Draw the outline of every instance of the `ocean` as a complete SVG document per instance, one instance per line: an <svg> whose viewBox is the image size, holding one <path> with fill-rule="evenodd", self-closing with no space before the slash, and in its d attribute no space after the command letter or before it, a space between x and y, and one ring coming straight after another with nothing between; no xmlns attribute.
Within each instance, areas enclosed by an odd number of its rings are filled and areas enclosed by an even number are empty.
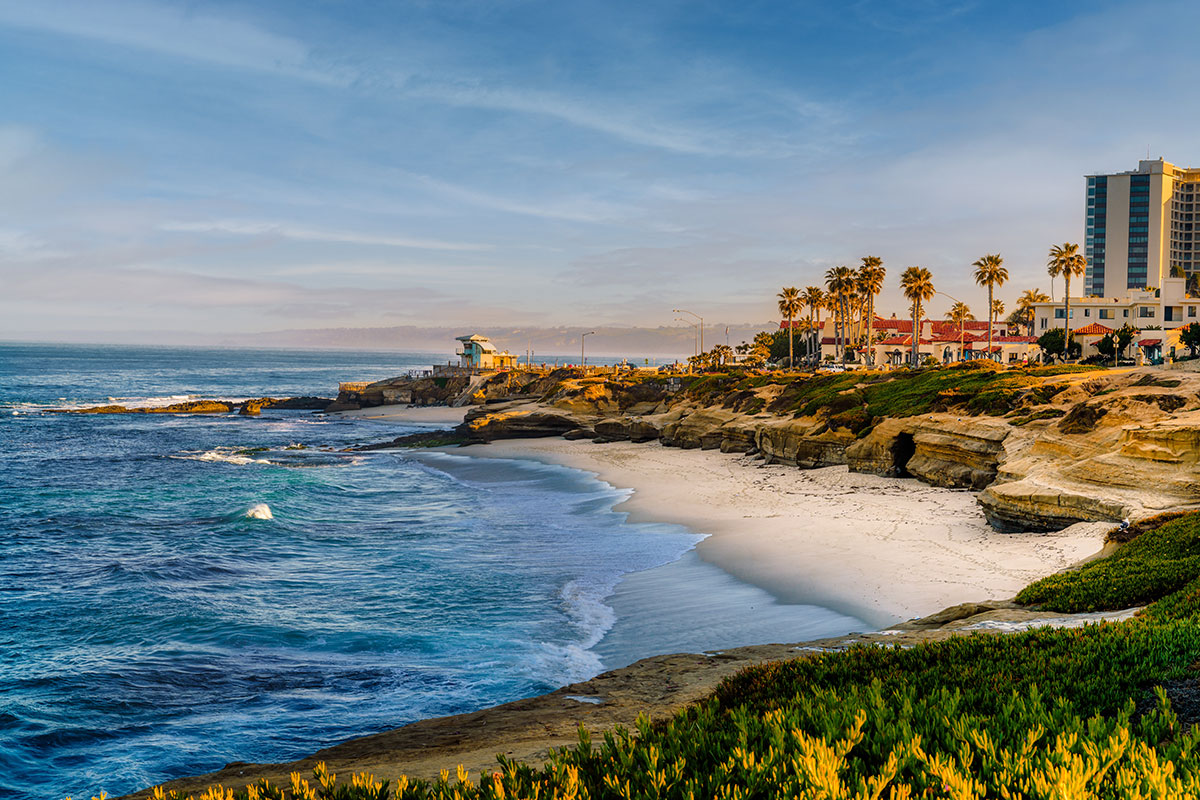
<svg viewBox="0 0 1200 800"><path fill-rule="evenodd" d="M630 524L614 506L629 495L585 473L537 462L479 458L464 452L388 451L349 454L341 449L438 426L373 422L297 411L265 410L260 418L231 415L70 415L48 410L106 404L163 405L187 399L334 395L339 381L379 379L446 360L444 354L19 344L0 344L0 794L13 800L119 795L178 776L212 771L231 761L284 761L326 745L432 716L459 713L545 692L654 653L711 649L767 641L795 641L866 629L865 623L827 609L784 604L698 560L692 549L704 533L666 524Z"/></svg>

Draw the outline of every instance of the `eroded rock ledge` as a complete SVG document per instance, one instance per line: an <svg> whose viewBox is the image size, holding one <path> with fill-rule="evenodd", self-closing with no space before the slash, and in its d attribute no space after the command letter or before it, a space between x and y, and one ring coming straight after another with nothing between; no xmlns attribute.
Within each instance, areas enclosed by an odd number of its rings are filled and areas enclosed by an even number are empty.
<svg viewBox="0 0 1200 800"><path fill-rule="evenodd" d="M877 418L859 431L836 423L846 409L821 407L809 414L779 412L780 385L697 400L642 384L635 391L601 378L561 378L537 399L491 396L469 413L460 432L468 442L551 436L599 441L660 441L667 446L756 454L767 462L808 469L844 464L854 471L917 479L935 486L976 491L984 514L999 531L1053 531L1081 521L1117 521L1200 504L1200 376L1145 369L1096 372L1050 377L1006 416L970 415L952 407L935 413Z"/></svg>

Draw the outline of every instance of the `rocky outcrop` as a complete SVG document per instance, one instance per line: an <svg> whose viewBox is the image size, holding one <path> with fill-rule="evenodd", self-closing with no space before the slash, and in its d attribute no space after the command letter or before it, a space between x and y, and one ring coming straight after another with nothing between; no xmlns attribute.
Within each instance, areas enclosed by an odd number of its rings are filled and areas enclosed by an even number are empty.
<svg viewBox="0 0 1200 800"><path fill-rule="evenodd" d="M852 470L894 477L914 477L932 485L950 488L982 489L996 478L998 466L1003 454L1003 445L1013 428L1004 422L980 417L957 418L936 414L883 420L864 438L851 444L846 450L846 460Z"/></svg>
<svg viewBox="0 0 1200 800"><path fill-rule="evenodd" d="M1025 384L1017 404L997 404L996 416L940 413L888 418L870 417L866 402L851 425L844 412L834 413L841 391L826 406L803 405L786 398L803 396L804 386L743 384L722 394L706 378L695 392L669 396L661 383L562 375L537 379L546 392L539 402L493 403L469 415L465 428L471 441L557 435L601 441L661 441L666 446L756 453L769 463L815 468L846 464L853 471L919 479L932 485L977 491L982 510L997 529L1008 531L1050 531L1077 523L1142 517L1168 509L1200 505L1200 378L1162 379L1160 371L1142 370L1050 377L1045 384Z"/></svg>
<svg viewBox="0 0 1200 800"><path fill-rule="evenodd" d="M332 401L327 398L311 397L300 397L280 399L266 397L242 401L228 400L203 400L189 401L158 407L128 407L121 405L109 405L80 409L61 410L65 413L96 414L204 414L230 413L237 409L241 415L258 416L263 408L290 410L324 410Z"/></svg>
<svg viewBox="0 0 1200 800"><path fill-rule="evenodd" d="M371 383L359 389L344 389L339 392L337 399L324 410L332 412L391 405L415 405L420 406L447 405L465 392L470 382L469 377L427 377L423 378L397 377Z"/></svg>
<svg viewBox="0 0 1200 800"><path fill-rule="evenodd" d="M1078 521L1115 521L1145 517L1171 509L1196 506L1200 501L1200 419L1194 414L1172 417L1154 402L1142 405L1144 422L1120 425L1130 419L1131 407L1118 399L1109 412L1099 417L1095 426L1085 433L1062 432L1061 427L1046 427L1025 450L1006 461L996 481L979 494L979 503L994 526L1002 530L1053 531Z"/></svg>
<svg viewBox="0 0 1200 800"><path fill-rule="evenodd" d="M787 419L769 418L756 427L755 447L767 463L784 464L808 469L846 464L846 449L855 439L854 435L844 430L829 431L825 423L809 418Z"/></svg>
<svg viewBox="0 0 1200 800"><path fill-rule="evenodd" d="M515 403L506 405L492 405L468 413L460 430L467 443L483 443L499 439L532 438L561 435L581 429L592 430L592 421L566 411L550 408L534 403Z"/></svg>
<svg viewBox="0 0 1200 800"><path fill-rule="evenodd" d="M734 412L721 408L709 408L700 409L681 417L677 421L664 425L659 434L664 445L686 449L719 449L725 437L723 426L733 421L738 415Z"/></svg>
<svg viewBox="0 0 1200 800"><path fill-rule="evenodd" d="M109 414L126 413L149 414L171 414L175 413L198 414L229 413L236 407L234 403L225 401L205 400L197 400L178 403L160 407L140 408L130 408L119 405L110 405L81 409L70 409L66 413L93 414Z"/></svg>

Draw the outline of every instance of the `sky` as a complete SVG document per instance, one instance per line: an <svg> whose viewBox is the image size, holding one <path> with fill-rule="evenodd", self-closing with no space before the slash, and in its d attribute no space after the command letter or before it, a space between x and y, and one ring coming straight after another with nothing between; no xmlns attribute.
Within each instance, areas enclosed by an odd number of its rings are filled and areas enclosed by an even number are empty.
<svg viewBox="0 0 1200 800"><path fill-rule="evenodd" d="M713 324L777 319L773 298L782 286L819 284L826 269L876 254L889 270L880 310L905 315L898 277L907 265L927 266L941 291L930 311L940 317L955 296L982 310L987 292L971 282L971 261L1000 252L1011 277L997 295L1010 304L1024 288L1051 289L1043 266L1051 243L1083 240L1084 174L1133 169L1148 153L1186 167L1200 162L1200 106L1189 102L1200 67L1200 5L1187 2L852 0L822 2L427 0L231 2L144 0L0 0L0 339L157 337L166 332L431 325L673 325L675 307L691 309Z"/></svg>

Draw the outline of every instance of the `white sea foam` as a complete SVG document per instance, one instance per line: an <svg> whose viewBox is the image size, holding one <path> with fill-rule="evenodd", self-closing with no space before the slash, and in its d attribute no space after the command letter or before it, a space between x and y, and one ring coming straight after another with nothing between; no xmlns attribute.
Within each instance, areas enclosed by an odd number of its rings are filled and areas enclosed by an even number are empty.
<svg viewBox="0 0 1200 800"><path fill-rule="evenodd" d="M571 683L592 678L603 670L603 661L592 649L614 625L616 618L614 610L603 602L620 578L614 576L608 581L578 579L570 581L559 591L560 607L581 637L579 641L565 644L542 643L545 655L538 666L540 672L549 677L552 682Z"/></svg>
<svg viewBox="0 0 1200 800"><path fill-rule="evenodd" d="M270 507L265 503L258 503L247 509L244 515L247 518L263 520L271 520L274 518Z"/></svg>
<svg viewBox="0 0 1200 800"><path fill-rule="evenodd" d="M187 451L170 457L176 459L226 463L238 465L259 464L268 464L268 461L251 457L245 450L236 448L220 447L205 451Z"/></svg>
<svg viewBox="0 0 1200 800"><path fill-rule="evenodd" d="M602 585L598 582L575 580L568 582L560 592L563 608L572 625L578 629L583 636L582 648L589 649L599 642L616 621L616 615L613 609L602 601L611 593L616 582L615 578L610 584Z"/></svg>

